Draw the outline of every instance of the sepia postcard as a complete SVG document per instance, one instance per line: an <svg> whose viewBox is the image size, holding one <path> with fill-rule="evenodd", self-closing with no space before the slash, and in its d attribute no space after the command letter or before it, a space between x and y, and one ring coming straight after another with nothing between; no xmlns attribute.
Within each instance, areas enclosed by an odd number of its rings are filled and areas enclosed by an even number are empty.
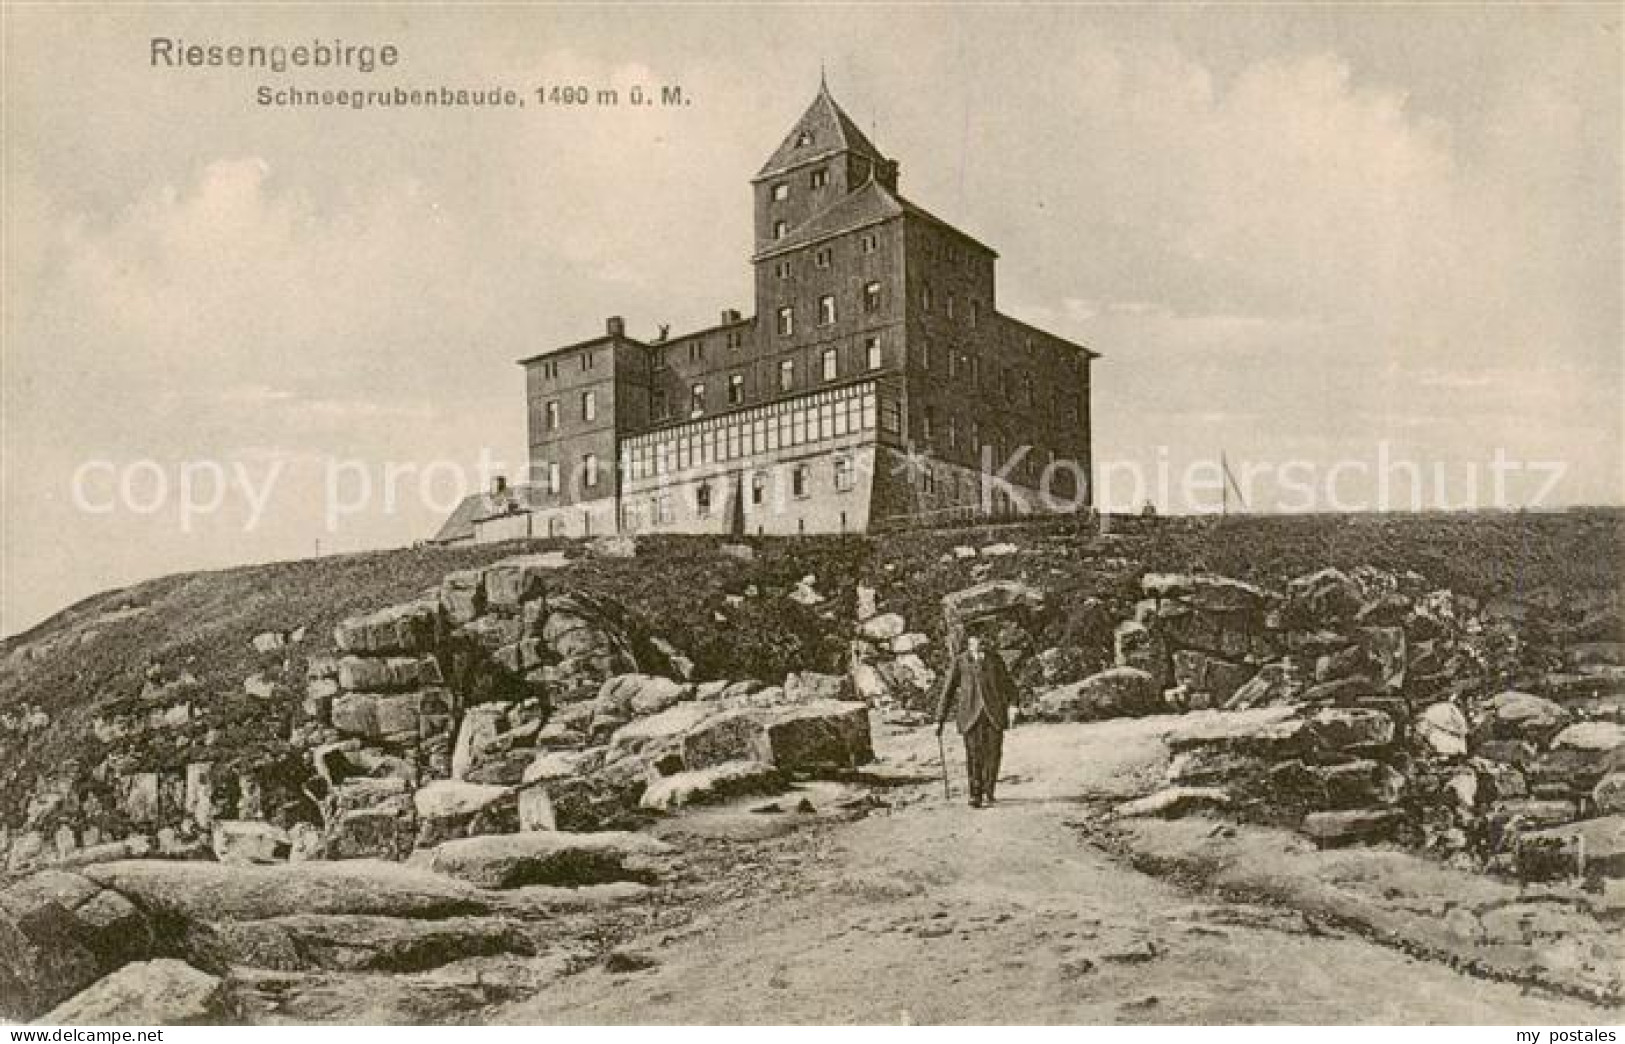
<svg viewBox="0 0 1625 1044"><path fill-rule="evenodd" d="M1383 1026L1519 1044L1617 1043L1625 998L1625 315L1622 10L1617 3L1006 3L1002 4L36 3L3 2L0 432L0 1018L13 1040L188 1041L189 1027L453 1026L1010 1026L1175 1027Z"/></svg>

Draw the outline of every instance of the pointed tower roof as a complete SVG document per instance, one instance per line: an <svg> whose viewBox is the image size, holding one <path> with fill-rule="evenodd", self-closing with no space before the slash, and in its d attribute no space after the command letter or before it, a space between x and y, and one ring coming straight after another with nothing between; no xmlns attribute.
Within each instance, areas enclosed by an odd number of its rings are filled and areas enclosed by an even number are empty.
<svg viewBox="0 0 1625 1044"><path fill-rule="evenodd" d="M885 163L886 159L835 101L822 77L819 90L814 100L753 180L759 181L810 161L849 151L869 158L877 163Z"/></svg>

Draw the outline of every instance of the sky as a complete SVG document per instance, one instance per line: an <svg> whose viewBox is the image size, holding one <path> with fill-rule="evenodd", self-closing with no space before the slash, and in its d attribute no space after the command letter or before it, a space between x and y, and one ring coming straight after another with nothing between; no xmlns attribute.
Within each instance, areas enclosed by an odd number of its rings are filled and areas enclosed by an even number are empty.
<svg viewBox="0 0 1625 1044"><path fill-rule="evenodd" d="M4 8L3 336L0 354L0 633L16 633L82 596L163 573L412 543L430 534L485 458L517 475L525 450L522 357L600 333L605 316L623 314L634 337L713 324L722 308L751 309L749 180L814 96L822 66L838 102L900 166L903 194L1000 250L998 308L1100 351L1092 379L1097 488L1107 506L1212 511L1219 494L1157 484L1223 452L1233 468L1258 466L1250 509L1290 509L1280 469L1291 463L1326 483L1314 509L1485 503L1493 461L1508 461L1505 506L1624 502L1620 13L1616 6L875 6L441 6ZM401 60L386 72L151 67L152 36L219 44L394 43ZM415 111L259 107L256 87L512 87L529 99L525 108ZM538 106L533 90L550 86L683 88L682 107Z"/></svg>

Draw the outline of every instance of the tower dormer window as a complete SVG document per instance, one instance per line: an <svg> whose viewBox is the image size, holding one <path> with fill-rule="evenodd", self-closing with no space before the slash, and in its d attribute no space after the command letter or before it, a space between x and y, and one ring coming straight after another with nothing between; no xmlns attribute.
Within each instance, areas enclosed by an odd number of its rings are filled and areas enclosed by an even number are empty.
<svg viewBox="0 0 1625 1044"><path fill-rule="evenodd" d="M810 185L812 189L820 189L826 187L828 183L828 169L821 167L812 171L810 175Z"/></svg>
<svg viewBox="0 0 1625 1044"><path fill-rule="evenodd" d="M813 144L814 138L810 130L803 129L798 136L796 140L797 147L805 147Z"/></svg>

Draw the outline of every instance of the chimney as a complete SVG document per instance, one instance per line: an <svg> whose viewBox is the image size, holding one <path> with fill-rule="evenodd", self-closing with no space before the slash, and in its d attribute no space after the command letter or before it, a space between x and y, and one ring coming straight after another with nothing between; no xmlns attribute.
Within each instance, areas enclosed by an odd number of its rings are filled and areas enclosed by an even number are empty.
<svg viewBox="0 0 1625 1044"><path fill-rule="evenodd" d="M500 496L506 493L507 489L507 484L506 477L502 475L497 475L492 478L490 487L492 496Z"/></svg>
<svg viewBox="0 0 1625 1044"><path fill-rule="evenodd" d="M606 319L606 331L608 336L613 337L623 337L625 333L624 319L619 316L613 316Z"/></svg>
<svg viewBox="0 0 1625 1044"><path fill-rule="evenodd" d="M735 324L741 321L741 313L736 309L724 309L721 313L721 324L726 325Z"/></svg>

